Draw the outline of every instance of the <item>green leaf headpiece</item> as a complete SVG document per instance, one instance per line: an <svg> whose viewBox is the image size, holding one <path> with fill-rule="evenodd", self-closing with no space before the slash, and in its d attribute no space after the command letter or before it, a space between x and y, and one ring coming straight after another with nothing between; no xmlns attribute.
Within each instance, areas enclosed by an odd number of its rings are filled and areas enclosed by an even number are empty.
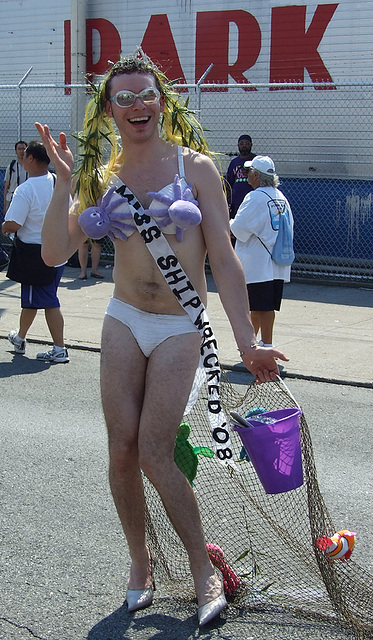
<svg viewBox="0 0 373 640"><path fill-rule="evenodd" d="M138 48L135 53L113 64L101 84L97 86L89 81L89 86L92 96L87 106L82 131L74 138L78 140L80 163L76 173L76 193L79 199L79 212L95 204L107 185L111 174L115 169L119 169L122 155L118 154L117 137L111 120L107 115L105 109L106 102L110 97L110 80L117 75L136 73L153 74L157 86L164 98L164 109L160 123L160 134L162 138L173 143L188 147L205 154L210 154L203 130L194 113L188 106L189 98L184 102L173 86L176 82L170 82L167 78L142 50Z"/></svg>

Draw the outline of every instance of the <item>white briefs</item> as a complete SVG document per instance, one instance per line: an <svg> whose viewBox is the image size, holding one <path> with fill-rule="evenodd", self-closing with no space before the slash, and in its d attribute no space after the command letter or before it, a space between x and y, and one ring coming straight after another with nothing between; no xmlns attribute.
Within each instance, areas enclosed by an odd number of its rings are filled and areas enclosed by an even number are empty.
<svg viewBox="0 0 373 640"><path fill-rule="evenodd" d="M198 332L197 328L194 324L189 315L163 314L158 314L144 311L116 298L111 297L106 310L106 314L116 319L129 328L144 355L148 358L154 349L169 337L177 335Z"/></svg>

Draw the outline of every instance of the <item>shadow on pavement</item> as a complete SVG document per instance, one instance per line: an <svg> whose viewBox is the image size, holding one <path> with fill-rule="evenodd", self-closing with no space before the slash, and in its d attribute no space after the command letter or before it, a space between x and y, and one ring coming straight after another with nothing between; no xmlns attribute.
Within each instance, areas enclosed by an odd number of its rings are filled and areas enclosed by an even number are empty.
<svg viewBox="0 0 373 640"><path fill-rule="evenodd" d="M192 637L197 630L197 616L193 615L185 620L182 620L170 614L154 613L147 615L140 611L140 617L135 617L127 612L127 607L124 605L110 615L103 619L91 629L87 636L87 640L129 640L134 637L144 640L150 638L154 640L169 640L177 638L177 640L186 640ZM225 623L222 619L215 622L214 627Z"/></svg>
<svg viewBox="0 0 373 640"><path fill-rule="evenodd" d="M5 378L22 375L27 375L35 373L39 373L49 367L54 363L47 362L33 358L29 358L25 355L16 354L12 354L13 356L12 361L8 362L2 362L0 365L0 378ZM9 351L11 351L10 347Z"/></svg>
<svg viewBox="0 0 373 640"><path fill-rule="evenodd" d="M327 284L303 283L292 282L284 284L283 300L300 300L325 304L365 307L373 307L373 289L365 287L358 287L336 286L334 283L329 285ZM208 292L213 293L217 293L217 288L212 275L209 271L206 276Z"/></svg>
<svg viewBox="0 0 373 640"><path fill-rule="evenodd" d="M85 640L150 640L192 640L196 638L210 640L217 638L255 640L267 640L271 638L301 640L308 638L312 640L344 640L351 637L347 631L332 621L312 620L287 611L275 610L236 608L229 608L229 613L216 619L206 626L199 629L196 612L192 613L190 602L185 604L177 618L178 603L167 598L161 602L166 607L164 612L150 613L138 612L134 615L127 612L127 607L124 605L100 621L89 632Z"/></svg>
<svg viewBox="0 0 373 640"><path fill-rule="evenodd" d="M357 288L359 287L336 286L333 282L333 285L323 284L301 283L291 282L284 285L284 294L282 298L292 300L302 300L325 304L341 305L348 306L373 307L373 289L365 287Z"/></svg>

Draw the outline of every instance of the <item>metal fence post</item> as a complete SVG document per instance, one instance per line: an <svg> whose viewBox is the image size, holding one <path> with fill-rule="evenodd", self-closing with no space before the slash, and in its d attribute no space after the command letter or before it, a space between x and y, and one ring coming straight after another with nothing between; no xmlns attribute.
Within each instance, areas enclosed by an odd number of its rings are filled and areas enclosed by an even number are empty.
<svg viewBox="0 0 373 640"><path fill-rule="evenodd" d="M212 62L205 71L197 82L196 85L196 90L198 93L197 100L198 98L198 117L201 124L201 85L204 81L213 66Z"/></svg>
<svg viewBox="0 0 373 640"><path fill-rule="evenodd" d="M18 109L18 124L17 128L18 136L18 140L22 140L22 85L31 72L33 68L32 65L18 83L19 96Z"/></svg>

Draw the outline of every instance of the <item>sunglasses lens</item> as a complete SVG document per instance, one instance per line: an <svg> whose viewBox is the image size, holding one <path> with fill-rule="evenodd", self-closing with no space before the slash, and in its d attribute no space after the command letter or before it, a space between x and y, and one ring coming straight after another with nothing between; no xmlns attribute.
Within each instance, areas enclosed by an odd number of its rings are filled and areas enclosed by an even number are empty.
<svg viewBox="0 0 373 640"><path fill-rule="evenodd" d="M134 93L129 91L120 91L114 96L115 100L114 100L117 105L121 107L129 107L134 104L136 97Z"/></svg>
<svg viewBox="0 0 373 640"><path fill-rule="evenodd" d="M149 89L144 89L139 95L139 96L143 103L148 104L152 104L158 101L159 97L159 93L157 89L155 88L147 88Z"/></svg>
<svg viewBox="0 0 373 640"><path fill-rule="evenodd" d="M110 99L113 101L120 107L124 107L124 108L133 106L138 97L144 104L154 104L159 100L160 96L158 89L150 87L141 91L138 95L130 91L126 90L119 91Z"/></svg>

